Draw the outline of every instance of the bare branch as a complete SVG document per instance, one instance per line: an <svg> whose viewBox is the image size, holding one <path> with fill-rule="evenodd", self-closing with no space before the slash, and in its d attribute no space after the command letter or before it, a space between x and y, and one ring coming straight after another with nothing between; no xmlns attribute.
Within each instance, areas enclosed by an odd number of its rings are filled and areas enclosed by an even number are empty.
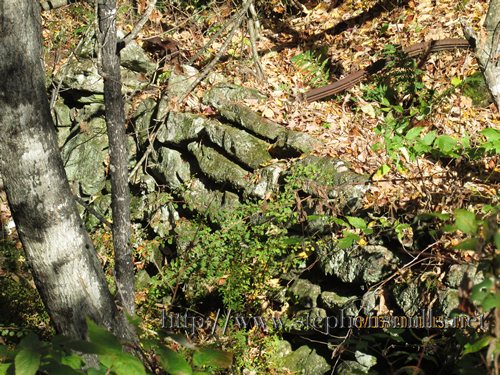
<svg viewBox="0 0 500 375"><path fill-rule="evenodd" d="M256 23L253 17L248 19L248 26L250 37L251 48L257 75L261 83L266 77L263 68L260 61L256 44L257 36L258 34L256 30Z"/></svg>
<svg viewBox="0 0 500 375"><path fill-rule="evenodd" d="M195 56L188 61L188 65L190 65L200 56L201 56L204 51L223 33L228 26L240 18L246 11L242 7L236 14L216 32L212 37L195 55Z"/></svg>
<svg viewBox="0 0 500 375"><path fill-rule="evenodd" d="M177 104L180 104L198 84L200 82L205 78L215 65L220 59L226 50L232 39L236 31L240 26L243 20L243 16L246 12L251 4L253 0L246 0L241 9L237 14L240 14L241 16L236 22L226 40L222 46L220 50L211 62L205 68L198 76L196 79L180 97L177 101Z"/></svg>

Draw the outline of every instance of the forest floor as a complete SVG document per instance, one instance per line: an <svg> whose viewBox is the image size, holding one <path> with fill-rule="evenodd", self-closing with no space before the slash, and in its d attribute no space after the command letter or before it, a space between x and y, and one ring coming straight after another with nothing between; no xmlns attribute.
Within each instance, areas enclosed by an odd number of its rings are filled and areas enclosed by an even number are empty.
<svg viewBox="0 0 500 375"><path fill-rule="evenodd" d="M228 51L213 70L224 75L227 81L257 89L269 98L264 102L247 101L247 104L267 118L287 128L306 132L325 141L324 146L314 152L321 156L329 156L351 162L354 172L372 175L370 187L364 197L364 208L371 208L380 216L396 217L402 223L409 223L420 213L429 212L450 213L457 209L466 209L481 215L483 207L498 205L500 170L497 156L487 156L474 160L464 154L427 153L415 156L402 143L389 152L384 145L384 128L388 122L386 107L402 106L409 121L403 132L422 127L422 135L435 132L436 137L446 135L456 140L458 145L467 137L470 147L483 141L484 137L480 132L487 128L500 129L500 117L497 108L492 104L485 107L475 106L471 98L465 95L464 88L452 89L480 69L471 50L450 50L430 55L418 62L422 72L417 80L438 95L445 93L441 99L429 99L427 116L407 116L411 103L417 102L417 93L396 96L390 105L367 99L366 90L359 85L334 97L310 103L293 101L299 93L306 92L317 84L331 83L377 60L388 43L405 47L424 41L463 37L460 19L476 27L484 21L488 5L487 1L475 0L467 2L416 0L401 2L353 0L348 2L310 2L302 4L303 11L299 12L278 1L262 4L261 39L256 43L267 79L260 81L254 72L248 34L245 30L236 32ZM138 43L155 36L174 39L180 50L180 64L184 63L206 44L215 31L233 15L234 7L228 2L206 6L176 2L171 4L160 4L139 36ZM79 4L42 14L46 70L54 74L66 60L92 21L94 12L87 5ZM459 251L452 248L467 236L458 232L438 237L430 250L437 259L440 254L460 263L478 258L474 251ZM121 0L118 27L127 33L147 7L146 0L134 1L135 8L129 0ZM200 103L204 92L211 86L202 83L184 102L177 105L177 110L213 116L213 109ZM220 38L193 65L201 70L220 48L224 40ZM155 83L147 90L130 100L134 107L148 96L158 96L164 85ZM369 80L363 84L375 92L376 84ZM172 59L162 71L167 72L175 67ZM46 318L37 318L36 322L44 329ZM413 234L409 230L403 234L411 241ZM310 65L298 66L305 61ZM374 150L376 144L383 145Z"/></svg>

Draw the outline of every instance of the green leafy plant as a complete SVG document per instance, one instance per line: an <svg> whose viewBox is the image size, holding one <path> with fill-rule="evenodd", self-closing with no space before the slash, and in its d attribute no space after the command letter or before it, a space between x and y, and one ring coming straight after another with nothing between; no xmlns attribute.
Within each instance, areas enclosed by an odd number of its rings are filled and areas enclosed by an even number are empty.
<svg viewBox="0 0 500 375"><path fill-rule="evenodd" d="M341 219L337 218L334 219L335 223L336 223L351 230L351 226L356 229L361 230L365 234L370 234L374 231L370 228L368 228L366 222L362 218L347 216L348 223ZM354 241L358 241L362 238L360 236L354 233L349 230L343 230L345 237L341 238L338 243L339 248L343 249L349 247L353 245Z"/></svg>
<svg viewBox="0 0 500 375"><path fill-rule="evenodd" d="M459 230L471 237L454 246L454 249L473 251L482 257L477 271L483 271L484 280L469 290L461 290L464 295L470 294L468 300L482 310L482 315L489 317L488 330L481 333L470 327L467 328L467 332L458 335L459 343L463 345L463 349L459 366L464 369L471 368L481 365L486 365L491 373L491 368L497 366L500 353L500 333L498 329L500 322L500 298L498 289L500 270L500 255L498 251L500 247L500 233L498 225L498 214L500 210L500 206L490 206L485 208L488 214L482 219L478 219L474 213L460 208L452 212L456 223L445 225L442 229L448 232ZM418 216L416 220L426 220L436 216L442 220L449 220L452 215L435 213L426 213ZM486 355L481 354L473 361L470 355L483 351L487 346ZM451 316L463 315L464 311L454 310ZM467 288L467 284L460 287Z"/></svg>
<svg viewBox="0 0 500 375"><path fill-rule="evenodd" d="M490 130L481 132L489 139L483 146L471 147L470 138L467 134L459 140L447 135L437 135L435 130L427 132L424 127L412 127L413 119L419 121L427 117L440 102L454 91L482 79L476 75L471 76L464 80L456 79L452 81L453 86L439 95L421 83L418 78L424 73L418 67L417 62L407 54L398 46L387 45L383 52L388 62L384 75L377 76L375 84L362 86L365 100L378 102L381 106L366 105L359 109L374 116L383 116L383 121L379 122L375 130L376 133L383 136L385 142L376 144L372 147L375 151L383 147L387 150L388 156L392 158L398 170L403 171L404 160L412 160L424 154L430 154L434 157L458 158L464 155L469 158L476 159L484 156L486 152L499 152L499 132ZM383 175L388 172L388 165L383 165L377 174Z"/></svg>
<svg viewBox="0 0 500 375"><path fill-rule="evenodd" d="M135 345L127 344L128 351L123 351L123 345L113 334L98 326L87 317L88 335L90 341L81 341L62 336L54 336L50 342L42 342L34 333L30 332L20 343L18 348L10 352L6 346L0 346L0 357L3 361L0 365L0 374L35 374L38 370L48 374L84 374L80 369L85 365L85 360L72 352L74 351L86 354L96 355L100 363L100 369L89 368L87 373L91 375L106 374L126 375L131 374L150 374L162 370L172 375L183 374L189 375L194 374L205 375L210 374L211 368L228 368L232 362L232 354L215 349L207 348L199 348L189 343L183 336L171 335L160 332L159 338L145 338ZM180 354L163 344L161 339L171 339L193 351L190 362L186 361ZM133 319L129 317L129 321L135 328L138 333L145 336L139 325L140 318ZM146 366L135 356L130 353L131 350L137 353L142 353ZM155 352L157 356L146 356L144 352Z"/></svg>
<svg viewBox="0 0 500 375"><path fill-rule="evenodd" d="M301 53L293 57L291 60L299 70L301 72L305 75L304 79L310 78L309 84L318 87L325 85L327 83L329 76L329 68L325 72L325 67L328 61L327 55L328 47L326 46L320 50L314 52L310 50Z"/></svg>
<svg viewBox="0 0 500 375"><path fill-rule="evenodd" d="M290 228L299 225L301 210L297 208L297 203L300 199L299 193L318 171L310 167L299 167L284 180L283 191L268 196L260 202L247 201L228 210L211 213L209 208L207 215L199 215L196 224L191 224L194 230L188 231L177 228L177 240L186 242L186 250L170 263L168 272L171 277L163 279L172 285L182 285L185 298L193 303L213 293L221 297L225 307L235 312L252 311L259 310L262 299L269 295L277 292L279 286L273 281L277 275L302 265L314 248L308 239L290 235ZM190 233L187 240L186 233Z"/></svg>
<svg viewBox="0 0 500 375"><path fill-rule="evenodd" d="M283 92L291 90L292 88L289 84L281 83L280 83L278 87L279 92L280 91L285 91Z"/></svg>
<svg viewBox="0 0 500 375"><path fill-rule="evenodd" d="M0 277L0 288L1 292L0 297L1 304L6 307L0 313L0 334L5 344L15 344L30 331L35 331L44 336L49 336L53 329L49 326L49 318L37 290L33 288L31 278L22 248L18 248L14 242L0 239L0 262L2 277Z"/></svg>

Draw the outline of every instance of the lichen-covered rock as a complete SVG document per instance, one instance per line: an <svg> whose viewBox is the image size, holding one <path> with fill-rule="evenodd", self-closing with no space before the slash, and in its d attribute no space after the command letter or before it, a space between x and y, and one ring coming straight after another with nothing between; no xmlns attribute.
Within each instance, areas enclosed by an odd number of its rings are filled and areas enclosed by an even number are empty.
<svg viewBox="0 0 500 375"><path fill-rule="evenodd" d="M234 158L234 160L246 166L251 169L255 169L271 160L271 157L267 151L271 145L266 142L261 140L254 136L234 127L222 124L217 121L209 120L201 116L182 113L170 113L167 123L161 126L157 137L160 142L178 145L182 145L189 141L198 140L204 135L207 135L210 141L224 150L226 154Z"/></svg>
<svg viewBox="0 0 500 375"><path fill-rule="evenodd" d="M310 309L297 311L294 315L293 325L290 327L295 331L300 334L307 335L314 334L318 332L327 332L332 327L327 327L326 324L328 315L325 309L316 307Z"/></svg>
<svg viewBox="0 0 500 375"><path fill-rule="evenodd" d="M166 147L160 147L151 157L153 164L150 168L151 174L157 178L161 185L166 185L173 190L177 190L181 188L183 184L190 180L191 177L190 164L183 160L182 155L179 151L173 150Z"/></svg>
<svg viewBox="0 0 500 375"><path fill-rule="evenodd" d="M151 217L149 221L152 229L158 235L163 238L167 237L171 230L173 230L176 222L181 218L174 206L172 202L168 202L163 204L162 204L155 210L151 213Z"/></svg>
<svg viewBox="0 0 500 375"><path fill-rule="evenodd" d="M355 316L358 314L359 310L356 305L356 302L359 298L356 296L348 296L350 297L341 296L334 292L325 291L321 293L320 301L323 307L336 315L340 314L341 310L344 310L344 315Z"/></svg>
<svg viewBox="0 0 500 375"><path fill-rule="evenodd" d="M365 284L373 284L382 280L387 276L396 271L399 260L393 253L383 246L354 246L344 249L340 249L335 242L321 247L318 252L318 257L320 266L326 275L334 275L341 279L341 281L348 283Z"/></svg>
<svg viewBox="0 0 500 375"><path fill-rule="evenodd" d="M152 121L152 117L157 105L156 100L152 97L148 97L140 103L137 109L132 117L132 122L134 126L136 137L141 148L145 145L148 146L149 144L149 140L153 130L151 127L154 125Z"/></svg>
<svg viewBox="0 0 500 375"><path fill-rule="evenodd" d="M269 192L278 190L279 184L279 179L282 173L286 168L285 163L275 163L277 164L272 164L265 167L261 168L254 172L250 178L251 183L246 187L245 191L245 195L252 196L263 197Z"/></svg>
<svg viewBox="0 0 500 375"><path fill-rule="evenodd" d="M416 282L410 282L406 283L396 284L393 289L393 295L395 300L397 304L402 310L405 316L409 317L413 317L418 310L420 309L420 305L422 300L421 295L422 291L420 288L420 284Z"/></svg>
<svg viewBox="0 0 500 375"><path fill-rule="evenodd" d="M103 94L104 90L103 78L98 73L97 67L95 62L91 60L81 59L80 60L72 59L66 75L64 75L65 69L60 69L56 74L56 80L63 78L63 86L74 90L99 94ZM125 68L121 68L122 80L122 93L128 93L141 88L147 84L139 78L139 73L131 71Z"/></svg>
<svg viewBox="0 0 500 375"><path fill-rule="evenodd" d="M375 356L369 355L364 353L357 350L356 349L355 356L355 357L358 363L369 369L377 364L377 360Z"/></svg>
<svg viewBox="0 0 500 375"><path fill-rule="evenodd" d="M104 165L107 155L108 140L106 132L106 123L104 119L100 118L95 118L86 125L87 131L81 132L75 137L68 141L61 151L61 155L69 182L75 182L83 194L91 196L96 194L102 190L105 184L106 180Z"/></svg>
<svg viewBox="0 0 500 375"><path fill-rule="evenodd" d="M103 194L102 191L97 194L97 196L90 205L90 206L105 218L111 209L111 194ZM86 222L87 224L87 229L91 229L88 227L96 227L102 225L101 221L93 215L87 211L85 211Z"/></svg>
<svg viewBox="0 0 500 375"><path fill-rule="evenodd" d="M307 154L324 145L323 141L304 133L287 129L264 118L243 104L237 103L220 101L218 108L222 116L231 121L238 123L246 129L252 132L268 139L274 142L272 147L273 153L279 156L283 156L293 154L290 156L298 156L302 154Z"/></svg>
<svg viewBox="0 0 500 375"><path fill-rule="evenodd" d="M439 312L443 315L441 316L449 317L452 310L457 309L459 305L458 289L451 289L447 288L439 291L438 290Z"/></svg>
<svg viewBox="0 0 500 375"><path fill-rule="evenodd" d="M225 82L227 83L220 83L215 85L209 90L204 93L203 99L203 103L207 105L209 104L218 109L221 104L227 101L234 102L241 101L248 99L265 100L266 96L262 95L258 90L253 89Z"/></svg>
<svg viewBox="0 0 500 375"><path fill-rule="evenodd" d="M89 31L89 32L85 38L85 39L82 44L78 50L76 50L76 55L80 57L81 58L90 58L95 56L95 52L97 47L97 42L95 38L95 32L93 28Z"/></svg>
<svg viewBox="0 0 500 375"><path fill-rule="evenodd" d="M309 280L301 279L297 279L289 290L288 292L292 302L297 304L302 307L307 308L317 308L317 299L321 292L321 288L317 285L312 284Z"/></svg>
<svg viewBox="0 0 500 375"><path fill-rule="evenodd" d="M75 115L75 122L79 123L88 121L95 117L99 117L105 114L105 108L104 104L100 103L91 103L86 105L79 109L74 109Z"/></svg>
<svg viewBox="0 0 500 375"><path fill-rule="evenodd" d="M464 275L467 271L468 278L473 281L474 285L481 283L484 279L482 271L477 272L477 266L473 264L453 264L450 268L444 281L445 285L446 285L452 288L458 288L462 281Z"/></svg>
<svg viewBox="0 0 500 375"><path fill-rule="evenodd" d="M218 184L223 184L227 183L231 187L238 190L244 190L249 183L246 177L249 173L245 170L212 148L196 142L193 142L188 145L188 149L197 159L199 167L205 175Z"/></svg>
<svg viewBox="0 0 500 375"><path fill-rule="evenodd" d="M135 276L135 287L138 289L148 289L151 278L145 270L141 269L140 268Z"/></svg>
<svg viewBox="0 0 500 375"><path fill-rule="evenodd" d="M331 369L331 367L324 358L316 354L316 350L304 345L299 348L295 351L287 355L284 359L284 366L290 370L293 374L314 375L322 375Z"/></svg>
<svg viewBox="0 0 500 375"><path fill-rule="evenodd" d="M63 103L60 100L55 103L53 114L53 120L57 130L58 144L60 148L64 145L70 135L73 122L71 118L71 109Z"/></svg>
<svg viewBox="0 0 500 375"><path fill-rule="evenodd" d="M370 290L363 295L361 303L362 308L365 316L370 316L374 310L376 306L377 295L377 291L373 290Z"/></svg>
<svg viewBox="0 0 500 375"><path fill-rule="evenodd" d="M167 97L170 99L182 95L191 84L198 78L199 72L194 68L188 65L182 65L181 67L183 70L183 74L178 74L173 70L170 76L167 91Z"/></svg>
<svg viewBox="0 0 500 375"><path fill-rule="evenodd" d="M361 373L367 373L370 369L367 367L355 361L342 361L337 368L337 370L336 374L341 375L358 375Z"/></svg>
<svg viewBox="0 0 500 375"><path fill-rule="evenodd" d="M145 73L154 71L157 65L152 62L144 51L142 47L135 41L130 41L120 52L120 62L121 66L125 67L133 71ZM120 36L120 31L118 35L120 39L124 36Z"/></svg>
<svg viewBox="0 0 500 375"><path fill-rule="evenodd" d="M69 127L72 125L72 121L70 113L71 109L62 102L61 101L57 101L54 106L53 120L56 127Z"/></svg>
<svg viewBox="0 0 500 375"><path fill-rule="evenodd" d="M300 167L308 167L310 171L316 171L313 177L304 176L303 188L304 192L318 196L318 189L322 190L324 195L336 200L336 206L354 211L362 208L362 199L369 186L368 181L370 176L354 173L349 168L351 164L337 159L310 155L297 161L294 165L286 174L291 175Z"/></svg>
<svg viewBox="0 0 500 375"><path fill-rule="evenodd" d="M276 352L273 354L279 357L283 357L287 355L292 352L292 347L290 343L288 341L284 340L279 340L278 345L277 343Z"/></svg>
<svg viewBox="0 0 500 375"><path fill-rule="evenodd" d="M212 190L208 189L206 184L201 179L193 179L189 187L185 192L182 193L182 198L187 202L192 205L193 209L197 210L204 215L208 215L210 217L215 217L220 220L224 220L224 215L228 215L233 210L240 205L239 196L236 194L228 191Z"/></svg>

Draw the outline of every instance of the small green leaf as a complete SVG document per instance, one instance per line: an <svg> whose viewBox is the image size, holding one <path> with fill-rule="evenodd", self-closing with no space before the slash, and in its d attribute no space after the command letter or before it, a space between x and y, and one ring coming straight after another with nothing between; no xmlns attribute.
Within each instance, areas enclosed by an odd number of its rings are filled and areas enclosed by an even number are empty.
<svg viewBox="0 0 500 375"><path fill-rule="evenodd" d="M406 138L409 140L413 140L417 138L424 129L423 127L415 127L411 129L410 129L406 135Z"/></svg>
<svg viewBox="0 0 500 375"><path fill-rule="evenodd" d="M488 345L492 339L493 340L495 339L491 336L487 336L480 339L472 344L467 343L464 348L466 348L462 354L462 356L467 355L465 354L473 353L477 352Z"/></svg>
<svg viewBox="0 0 500 375"><path fill-rule="evenodd" d="M354 227L358 229L366 229L366 222L361 218L347 216L347 218L350 224Z"/></svg>
<svg viewBox="0 0 500 375"><path fill-rule="evenodd" d="M474 213L462 209L458 209L453 212L456 220L455 224L458 229L467 234L472 235L477 234L478 229L478 225Z"/></svg>
<svg viewBox="0 0 500 375"><path fill-rule="evenodd" d="M0 374L5 374L9 373L9 369L12 365L12 363L0 363Z"/></svg>
<svg viewBox="0 0 500 375"><path fill-rule="evenodd" d="M0 348L0 359L2 356L6 356L6 355L8 351L9 347L5 345L1 345Z"/></svg>
<svg viewBox="0 0 500 375"><path fill-rule="evenodd" d="M380 30L381 35L382 34L385 33L388 29L389 28L389 24L388 23L384 23L386 24L383 24Z"/></svg>
<svg viewBox="0 0 500 375"><path fill-rule="evenodd" d="M458 229L456 226L452 225L446 225L441 228L441 229L446 232L453 232Z"/></svg>
<svg viewBox="0 0 500 375"><path fill-rule="evenodd" d="M460 78L456 77L454 78L453 78L451 82L453 86L458 86L461 82L462 84L462 80Z"/></svg>
<svg viewBox="0 0 500 375"><path fill-rule="evenodd" d="M140 360L129 353L122 353L117 356L111 369L118 375L147 375L144 367Z"/></svg>
<svg viewBox="0 0 500 375"><path fill-rule="evenodd" d="M428 146L429 146L432 144L436 137L436 132L435 130L426 134L422 139L422 143Z"/></svg>
<svg viewBox="0 0 500 375"><path fill-rule="evenodd" d="M498 250L499 248L500 250L500 232L498 231L495 232L493 237L494 237L495 244Z"/></svg>
<svg viewBox="0 0 500 375"><path fill-rule="evenodd" d="M39 353L29 349L23 349L16 355L15 360L15 371L16 375L35 375L38 370L40 366L40 355Z"/></svg>
<svg viewBox="0 0 500 375"><path fill-rule="evenodd" d="M215 366L221 368L227 368L231 366L232 362L232 354L230 353L219 350L208 348L195 351L193 357L193 364L198 367L207 365L208 366Z"/></svg>
<svg viewBox="0 0 500 375"><path fill-rule="evenodd" d="M76 371L70 367L66 365L63 365L55 363L49 363L49 364L41 366L39 371L42 371L51 375L79 375L82 373Z"/></svg>
<svg viewBox="0 0 500 375"><path fill-rule="evenodd" d="M307 218L308 221L319 219L323 218L325 216L317 215L308 215Z"/></svg>
<svg viewBox="0 0 500 375"><path fill-rule="evenodd" d="M378 169L378 171L376 173L377 175L382 176L386 174L390 171L391 168L388 165L384 164Z"/></svg>
<svg viewBox="0 0 500 375"><path fill-rule="evenodd" d="M404 111L403 107L398 105L397 106L393 106L393 108L396 112L401 113L405 112Z"/></svg>
<svg viewBox="0 0 500 375"><path fill-rule="evenodd" d="M500 308L500 297L498 294L494 293L490 293L483 301L481 305L485 311L488 311L496 307Z"/></svg>
<svg viewBox="0 0 500 375"><path fill-rule="evenodd" d="M99 365L100 369L98 370L92 367L88 369L88 375L109 375L110 373L109 369L102 365Z"/></svg>
<svg viewBox="0 0 500 375"><path fill-rule="evenodd" d="M85 365L85 362L83 358L75 354L71 354L73 355L67 356L62 358L62 364L66 365L72 368L73 369L79 369Z"/></svg>
<svg viewBox="0 0 500 375"><path fill-rule="evenodd" d="M157 355L158 353L160 363L165 371L173 375L192 375L192 370L190 366L178 353L167 347L163 345L160 345L157 350Z"/></svg>
<svg viewBox="0 0 500 375"><path fill-rule="evenodd" d="M110 355L98 355L98 358L101 363L108 368L111 368L113 365L115 361L116 357L116 355L112 354Z"/></svg>
<svg viewBox="0 0 500 375"><path fill-rule="evenodd" d="M286 238L283 240L283 244L286 245L294 245L298 243L300 243L304 240L301 238Z"/></svg>
<svg viewBox="0 0 500 375"><path fill-rule="evenodd" d="M356 241L360 240L360 238L359 236L355 234L344 230L343 233L347 236L339 240L338 244L339 248L343 249L348 247L352 246L353 242Z"/></svg>
<svg viewBox="0 0 500 375"><path fill-rule="evenodd" d="M364 113L368 114L370 117L375 118L376 116L375 110L371 104L367 104L365 105L360 107L361 111Z"/></svg>
<svg viewBox="0 0 500 375"><path fill-rule="evenodd" d="M36 350L40 349L44 346L42 342L39 339L37 335L32 332L29 332L27 336L22 340L21 339L20 345L19 343L20 348L30 349L35 351ZM14 331L10 332L15 334L15 332Z"/></svg>
<svg viewBox="0 0 500 375"><path fill-rule="evenodd" d="M467 239L454 246L453 249L460 250L476 250L476 246L477 242L479 239L477 238L469 238L471 239Z"/></svg>
<svg viewBox="0 0 500 375"><path fill-rule="evenodd" d="M496 129L490 128L488 128L478 132L484 135L489 139L487 140L500 140L500 131L499 131Z"/></svg>
<svg viewBox="0 0 500 375"><path fill-rule="evenodd" d="M57 345L65 345L70 342L74 339L68 336L58 335L56 336L54 336L51 340L52 344Z"/></svg>
<svg viewBox="0 0 500 375"><path fill-rule="evenodd" d="M442 152L447 153L448 153L453 150L456 146L457 145L457 141L453 138L451 136L445 135L440 135L435 141L435 146L439 148Z"/></svg>
<svg viewBox="0 0 500 375"><path fill-rule="evenodd" d="M473 286L471 290L471 295L470 299L471 301L475 301L481 303L490 293L491 287L493 284L493 282L491 278L485 280L479 284Z"/></svg>
<svg viewBox="0 0 500 375"><path fill-rule="evenodd" d="M334 218L334 222L339 225L343 226L347 226L347 223L341 219L337 218Z"/></svg>
<svg viewBox="0 0 500 375"><path fill-rule="evenodd" d="M338 246L340 249L344 249L348 247L352 246L354 239L353 237L344 237L338 241Z"/></svg>
<svg viewBox="0 0 500 375"><path fill-rule="evenodd" d="M138 316L137 315L133 317L130 314L126 313L126 316L129 323L138 331L142 332L142 330L140 326L141 320L142 319ZM155 238L155 240L158 240L158 238Z"/></svg>
<svg viewBox="0 0 500 375"><path fill-rule="evenodd" d="M100 327L96 324L87 316L88 335L90 342L99 346L106 349L110 353L118 354L122 353L122 346L118 339L114 335L108 331Z"/></svg>

